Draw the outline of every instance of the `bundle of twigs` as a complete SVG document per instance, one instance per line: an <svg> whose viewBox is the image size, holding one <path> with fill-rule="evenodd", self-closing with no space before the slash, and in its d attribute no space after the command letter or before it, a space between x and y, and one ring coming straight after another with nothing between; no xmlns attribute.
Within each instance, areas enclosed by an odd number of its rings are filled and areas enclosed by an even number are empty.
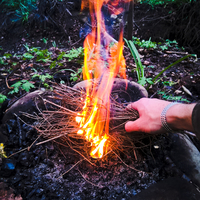
<svg viewBox="0 0 200 200"><path fill-rule="evenodd" d="M90 143L86 141L82 135L78 135L77 132L80 128L75 119L80 111L81 112L83 107L86 94L84 90L79 90L63 85L58 86L54 86L54 89L51 95L46 98L41 97L46 107L46 109L42 111L38 107L39 113L33 117L39 122L35 124L35 128L38 132L45 140L44 142L52 141L56 141L63 145L67 145L85 157L89 157ZM128 110L125 105L117 102L111 98L110 113L109 148L108 152L125 151L128 147L128 149L133 148L132 149L136 148L135 144L140 143L143 138L146 137L144 134L138 133L133 133L131 139L127 134L124 128L124 124L129 120L134 120L138 118L138 112L134 110Z"/></svg>

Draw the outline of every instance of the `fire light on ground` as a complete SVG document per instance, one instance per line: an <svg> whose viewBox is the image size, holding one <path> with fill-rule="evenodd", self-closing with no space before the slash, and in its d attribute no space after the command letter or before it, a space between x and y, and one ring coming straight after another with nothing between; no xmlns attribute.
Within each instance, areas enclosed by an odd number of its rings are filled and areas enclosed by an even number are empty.
<svg viewBox="0 0 200 200"><path fill-rule="evenodd" d="M88 80L86 87L86 97L84 101L84 105L81 112L76 116L76 121L79 125L78 135L82 135L87 141L91 143L91 150L90 155L94 158L102 158L106 154L109 149L109 133L110 111L110 96L114 80L114 79L118 74L126 80L125 67L125 60L123 56L123 29L121 29L119 40L117 43L111 44L111 36L107 33L103 17L101 11L103 5L107 4L109 9L117 15L124 10L120 5L120 3L126 3L130 0L82 0L82 9L88 6L90 10L92 26L92 32L86 36L84 43L84 55L85 53L84 61L83 76L84 80ZM94 84L91 83L91 79L94 79ZM95 81L99 83L97 85Z"/></svg>

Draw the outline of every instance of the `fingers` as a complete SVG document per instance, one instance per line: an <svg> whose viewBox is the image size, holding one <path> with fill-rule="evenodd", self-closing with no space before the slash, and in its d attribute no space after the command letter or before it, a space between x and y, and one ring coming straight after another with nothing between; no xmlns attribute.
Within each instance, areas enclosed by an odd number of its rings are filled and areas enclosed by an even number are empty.
<svg viewBox="0 0 200 200"><path fill-rule="evenodd" d="M134 109L136 110L137 107L134 105L136 103L131 103L130 105L129 103L127 107L125 107L129 110Z"/></svg>
<svg viewBox="0 0 200 200"><path fill-rule="evenodd" d="M142 98L138 100L138 101L131 103L127 106L127 109L133 109L137 110L141 108L142 106L143 108L143 104L144 105L146 100L148 99L146 98Z"/></svg>
<svg viewBox="0 0 200 200"><path fill-rule="evenodd" d="M138 102L134 102L130 104L126 107L126 109L131 110L131 109L138 110Z"/></svg>
<svg viewBox="0 0 200 200"><path fill-rule="evenodd" d="M139 129L140 125L139 127L140 119L140 118L135 121L128 121L125 125L125 130L128 132L135 132L138 131L136 132L141 131Z"/></svg>

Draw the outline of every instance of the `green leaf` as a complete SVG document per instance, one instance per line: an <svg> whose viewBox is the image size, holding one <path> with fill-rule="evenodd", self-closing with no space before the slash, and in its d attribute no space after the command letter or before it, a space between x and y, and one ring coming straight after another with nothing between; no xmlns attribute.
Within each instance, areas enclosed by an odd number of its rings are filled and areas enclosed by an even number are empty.
<svg viewBox="0 0 200 200"><path fill-rule="evenodd" d="M152 78L146 78L146 82L152 85L153 83Z"/></svg>
<svg viewBox="0 0 200 200"><path fill-rule="evenodd" d="M11 86L11 87L18 88L23 84L21 83L23 82L19 81L17 82L12 85Z"/></svg>
<svg viewBox="0 0 200 200"><path fill-rule="evenodd" d="M160 49L164 50L163 51L168 49L168 46L167 45L164 45L160 46Z"/></svg>
<svg viewBox="0 0 200 200"><path fill-rule="evenodd" d="M49 39L44 38L41 40L45 43L43 44L47 44L47 40Z"/></svg>
<svg viewBox="0 0 200 200"><path fill-rule="evenodd" d="M0 65L3 65L4 63L4 61L2 57L0 57Z"/></svg>
<svg viewBox="0 0 200 200"><path fill-rule="evenodd" d="M38 49L41 47L34 47L30 49L31 54L32 53L35 53L41 50Z"/></svg>
<svg viewBox="0 0 200 200"><path fill-rule="evenodd" d="M60 79L60 84L65 84L65 81L61 80Z"/></svg>
<svg viewBox="0 0 200 200"><path fill-rule="evenodd" d="M17 87L12 90L13 91L8 92L8 94L12 94L20 92L19 91L19 87L18 89Z"/></svg>
<svg viewBox="0 0 200 200"><path fill-rule="evenodd" d="M46 73L46 75L40 75L40 77L39 77L42 82L46 82L45 81L47 78L49 79L52 79L54 77L52 76L51 75Z"/></svg>
<svg viewBox="0 0 200 200"><path fill-rule="evenodd" d="M34 57L32 54L28 53L24 53L23 56L24 58L29 59L33 59Z"/></svg>
<svg viewBox="0 0 200 200"><path fill-rule="evenodd" d="M63 57L69 58L68 59L68 61L70 61L77 58L83 58L84 54L84 50L83 47L79 47L78 49L71 49L68 53L64 54L63 53Z"/></svg>
<svg viewBox="0 0 200 200"><path fill-rule="evenodd" d="M59 60L63 59L63 57L65 54L65 52L62 52L62 54L61 52L57 58L57 60Z"/></svg>
<svg viewBox="0 0 200 200"><path fill-rule="evenodd" d="M2 56L8 58L12 57L12 54L8 53L6 53Z"/></svg>
<svg viewBox="0 0 200 200"><path fill-rule="evenodd" d="M29 92L31 88L35 88L35 86L31 83L28 81L26 81L26 82L22 84L22 89L23 89L27 92Z"/></svg>
<svg viewBox="0 0 200 200"><path fill-rule="evenodd" d="M56 64L56 61L54 61L50 64L49 68L51 69L55 68Z"/></svg>
<svg viewBox="0 0 200 200"><path fill-rule="evenodd" d="M38 62L42 62L41 61L45 63L50 62L52 61L46 58L43 59L43 58L35 60Z"/></svg>
<svg viewBox="0 0 200 200"><path fill-rule="evenodd" d="M19 63L13 62L12 65L15 66Z"/></svg>
<svg viewBox="0 0 200 200"><path fill-rule="evenodd" d="M144 77L142 77L138 82L139 84L143 86L147 83L147 79Z"/></svg>
<svg viewBox="0 0 200 200"><path fill-rule="evenodd" d="M30 50L28 44L27 43L23 45L26 49L28 52Z"/></svg>
<svg viewBox="0 0 200 200"><path fill-rule="evenodd" d="M0 93L0 104L1 104L8 98L6 96Z"/></svg>
<svg viewBox="0 0 200 200"><path fill-rule="evenodd" d="M32 80L33 79L40 76L39 74L35 74L32 76Z"/></svg>
<svg viewBox="0 0 200 200"><path fill-rule="evenodd" d="M49 86L49 84L47 83L42 84L44 85L44 87L48 88Z"/></svg>

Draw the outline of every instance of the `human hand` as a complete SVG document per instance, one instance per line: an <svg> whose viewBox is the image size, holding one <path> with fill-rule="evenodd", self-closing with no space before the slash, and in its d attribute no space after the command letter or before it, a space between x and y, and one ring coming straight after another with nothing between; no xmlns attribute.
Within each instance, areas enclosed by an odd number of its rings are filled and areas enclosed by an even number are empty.
<svg viewBox="0 0 200 200"><path fill-rule="evenodd" d="M128 105L127 108L128 109L134 109L138 111L139 113L139 117L137 120L133 121L128 121L125 125L125 130L128 132L141 132L153 134L157 134L166 132L164 128L163 129L160 117L161 119L161 114L163 110L170 102L162 100L156 99L143 98L141 99Z"/></svg>
<svg viewBox="0 0 200 200"><path fill-rule="evenodd" d="M133 109L137 110L139 114L139 118L137 120L133 121L128 121L125 125L125 130L128 132L141 132L153 134L157 134L167 132L162 126L161 118L161 114L163 110L167 105L171 103L167 101L156 99L142 98L136 102L132 103L127 106L127 109ZM168 109L165 118L166 116L166 121L169 127L173 130L187 130L193 132L194 132L194 129L192 123L192 113L194 108L196 104L188 104L176 103L178 104L174 105Z"/></svg>

